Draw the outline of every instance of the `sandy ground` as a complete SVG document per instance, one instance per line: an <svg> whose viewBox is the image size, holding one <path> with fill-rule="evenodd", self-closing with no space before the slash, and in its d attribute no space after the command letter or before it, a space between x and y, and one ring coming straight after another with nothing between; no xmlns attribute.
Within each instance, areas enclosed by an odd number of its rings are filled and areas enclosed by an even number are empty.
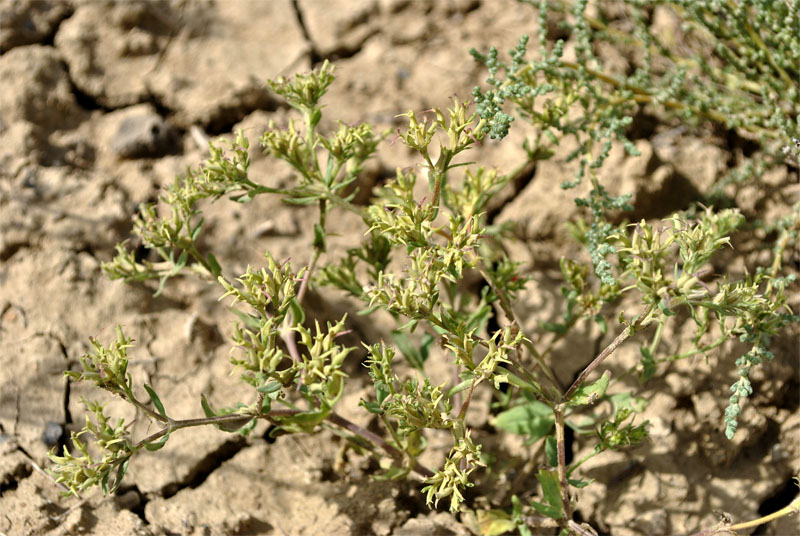
<svg viewBox="0 0 800 536"><path fill-rule="evenodd" d="M341 455L342 440L328 432L267 440L262 426L247 440L212 430L188 429L161 451L136 458L117 495L65 499L45 473L46 452L83 423L82 396L97 396L83 386L68 384L62 375L88 350L88 337L110 338L118 322L138 341L131 367L136 380L152 383L182 419L199 415L199 394L220 405L236 402L240 383L230 376L228 357L232 317L218 301L218 287L189 279L171 280L162 296L153 298L153 287L108 281L99 265L112 257L115 243L128 238L137 203L151 200L178 173L201 162L205 149L193 131L213 137L243 128L253 142L253 175L291 181L290 171L258 153L256 140L270 119L284 123L292 112L263 86L267 79L309 69L329 57L337 64L337 79L326 98L326 124L367 120L381 129L400 126L395 114L445 105L453 94L464 98L486 76L466 51L510 48L522 33L535 31L535 10L508 0L257 0L132 2L0 0L0 473L0 533L9 535L68 534L398 534L471 534L469 516L429 511L415 481L375 482L377 464L357 455ZM787 505L793 491L791 476L800 474L800 415L798 411L798 330L793 327L775 341L777 360L755 371L756 394L744 412L742 430L731 443L723 439L721 423L738 347L730 345L702 360L675 362L646 386L652 439L636 450L600 456L585 465L585 474L597 481L584 490L577 505L579 515L603 532L618 535L679 534L713 525L722 511L742 521ZM690 203L726 170L737 147L712 132L690 134L655 123L634 140L644 156L634 160L615 148L604 176L608 184L635 194L636 217L659 218ZM514 222L523 238L514 254L533 278L517 307L530 328L561 313L557 260L563 254L579 254L562 225L579 211L558 185L573 170L553 158L499 196L492 211L495 222ZM311 213L268 198L244 207L221 202L208 208L204 240L235 274L262 260L264 250L300 265L309 255ZM543 460L541 451L493 430L485 407L469 417L477 439L509 470L503 475L482 476L468 498L469 509L508 508L511 492L528 498L538 494L532 469ZM800 196L796 175L783 169L734 194L734 201L750 218L782 215ZM581 340L555 349L556 374L568 382L609 338L585 326ZM507 173L523 160L521 124L508 141L486 144L468 157ZM385 142L365 175L362 190L414 162L405 148ZM341 403L343 413L366 427L370 419L356 407L369 381L357 363L350 366L354 384ZM358 309L334 292L314 293L309 312L320 319ZM360 240L358 221L344 215L333 224L340 235L330 245L333 258ZM744 260L730 266L736 273L765 261L756 236L738 240ZM371 342L387 335L381 326L350 315L356 335ZM799 534L796 517L771 524L758 534ZM637 362L635 343L609 365L616 375ZM678 326L667 337L675 347L690 334ZM570 447L578 457L592 445L578 437ZM441 445L431 440L430 463L442 458ZM109 407L131 419L128 408L112 403Z"/></svg>

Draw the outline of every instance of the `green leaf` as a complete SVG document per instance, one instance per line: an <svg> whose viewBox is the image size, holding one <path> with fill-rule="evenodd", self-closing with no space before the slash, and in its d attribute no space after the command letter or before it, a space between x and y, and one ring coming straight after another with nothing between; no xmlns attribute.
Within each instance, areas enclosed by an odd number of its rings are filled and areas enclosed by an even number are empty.
<svg viewBox="0 0 800 536"><path fill-rule="evenodd" d="M373 475L372 479L373 478L378 481L382 481L397 480L408 476L409 470L401 467L392 466L385 469L385 471L379 474Z"/></svg>
<svg viewBox="0 0 800 536"><path fill-rule="evenodd" d="M568 477L568 483L572 486L580 489L585 487L594 482L594 479L589 480L569 479Z"/></svg>
<svg viewBox="0 0 800 536"><path fill-rule="evenodd" d="M435 341L435 338L429 333L424 333L422 336L422 340L420 346L420 354L423 364L427 359L430 353L430 349Z"/></svg>
<svg viewBox="0 0 800 536"><path fill-rule="evenodd" d="M144 387L148 394L151 400L161 416L168 418L165 412L164 407L158 396L152 388L152 387L147 384L144 384Z"/></svg>
<svg viewBox="0 0 800 536"><path fill-rule="evenodd" d="M285 203L293 205L298 205L305 206L313 204L319 201L322 198L318 195L310 195L312 196L291 198L285 197L281 200Z"/></svg>
<svg viewBox="0 0 800 536"><path fill-rule="evenodd" d="M607 370L603 374L597 381L589 385L583 385L576 390L568 402L568 406L576 406L593 404L595 402L604 395L609 383L611 376L611 372Z"/></svg>
<svg viewBox="0 0 800 536"><path fill-rule="evenodd" d="M484 304L474 312L469 318L467 322L467 330L481 330L486 324L493 311L492 305Z"/></svg>
<svg viewBox="0 0 800 536"><path fill-rule="evenodd" d="M216 414L210 406L204 394L201 394L201 405L205 415L208 418L216 416Z"/></svg>
<svg viewBox="0 0 800 536"><path fill-rule="evenodd" d="M275 418L279 428L290 433L310 433L314 431L314 428L330 415L330 407L301 413L290 416L279 418Z"/></svg>
<svg viewBox="0 0 800 536"><path fill-rule="evenodd" d="M206 257L207 262L211 269L212 275L216 278L221 275L221 267L216 258L213 254L209 252Z"/></svg>
<svg viewBox="0 0 800 536"><path fill-rule="evenodd" d="M540 321L540 325L544 330L556 333L560 335L567 333L568 329L566 325L561 323L541 322Z"/></svg>
<svg viewBox="0 0 800 536"><path fill-rule="evenodd" d="M647 399L640 397L635 397L629 392L624 392L611 395L608 398L614 407L614 411L615 413L621 410L629 410L640 413L645 409L648 403Z"/></svg>
<svg viewBox="0 0 800 536"><path fill-rule="evenodd" d="M549 435L545 441L545 449L546 457L548 464L552 467L558 467L557 446L557 441L555 436Z"/></svg>
<svg viewBox="0 0 800 536"><path fill-rule="evenodd" d="M156 297L160 296L165 286L165 284L170 275L169 273L165 273L159 280L159 284L156 291L153 296Z"/></svg>
<svg viewBox="0 0 800 536"><path fill-rule="evenodd" d="M114 481L110 488L108 488L108 493L114 494L120 485L127 471L130 460L130 455L119 466Z"/></svg>
<svg viewBox="0 0 800 536"><path fill-rule="evenodd" d="M412 333L414 332L419 322L419 319L411 319L411 320L396 330L394 331L399 331L408 329L409 332Z"/></svg>
<svg viewBox="0 0 800 536"><path fill-rule="evenodd" d="M531 501L531 506L537 510L541 514L545 516L549 517L553 519L561 519L562 508L543 504L536 501Z"/></svg>
<svg viewBox="0 0 800 536"><path fill-rule="evenodd" d="M647 382L655 373L657 369L655 361L651 352L647 346L643 346L639 349L642 356L641 362L642 366L642 370L639 378L641 383Z"/></svg>
<svg viewBox="0 0 800 536"><path fill-rule="evenodd" d="M145 449L152 452L159 450L164 447L167 442L169 438L170 433L168 431L158 442L146 442L142 445L146 448Z"/></svg>
<svg viewBox="0 0 800 536"><path fill-rule="evenodd" d="M474 379L468 379L461 382L449 390L446 395L448 399L454 395L467 389L472 385Z"/></svg>
<svg viewBox="0 0 800 536"><path fill-rule="evenodd" d="M523 515L523 507L521 501L517 495L512 495L511 499L512 503L512 512L511 516L515 523L520 536L532 536L532 533L528 527Z"/></svg>
<svg viewBox="0 0 800 536"><path fill-rule="evenodd" d="M555 422L552 408L541 402L534 400L521 405L513 407L497 415L491 422L493 426L511 433L528 436L531 443L547 435Z"/></svg>
<svg viewBox="0 0 800 536"><path fill-rule="evenodd" d="M172 275L176 275L182 269L185 267L188 261L188 255L189 255L187 250L183 250L179 257L178 261L175 264L172 271Z"/></svg>
<svg viewBox="0 0 800 536"><path fill-rule="evenodd" d="M201 218L199 222L192 232L191 235L191 241L194 242L196 241L198 237L205 219Z"/></svg>
<svg viewBox="0 0 800 536"><path fill-rule="evenodd" d="M270 394L281 390L282 385L278 382L273 380L268 383L267 384L257 388L256 390L261 393L266 394Z"/></svg>
<svg viewBox="0 0 800 536"><path fill-rule="evenodd" d="M661 310L664 315L668 317L673 316L676 314L668 308L666 301L662 299L658 304L659 309Z"/></svg>
<svg viewBox="0 0 800 536"><path fill-rule="evenodd" d="M305 321L306 316L305 312L297 298L292 298L289 303L289 307L292 311L293 319L295 325L302 325Z"/></svg>
<svg viewBox="0 0 800 536"><path fill-rule="evenodd" d="M108 483L110 475L110 471L109 471L104 474L104 475L100 482L101 489L104 496L108 495Z"/></svg>
<svg viewBox="0 0 800 536"><path fill-rule="evenodd" d="M537 479L540 483L543 496L547 504L543 504L532 501L531 505L541 513L554 519L560 519L563 515L563 506L561 500L561 488L556 471L550 471L540 468L537 474Z"/></svg>
<svg viewBox="0 0 800 536"><path fill-rule="evenodd" d="M607 323L605 319L602 315L598 313L594 316L594 320L595 322L598 326L602 334L606 334L607 332Z"/></svg>
<svg viewBox="0 0 800 536"><path fill-rule="evenodd" d="M371 402L361 399L359 405L365 408L369 412L375 414L383 414L384 410L382 409L380 404L375 402Z"/></svg>
<svg viewBox="0 0 800 536"><path fill-rule="evenodd" d="M312 245L316 249L322 252L326 252L326 241L325 232L319 223L315 223L313 229L314 233L314 237Z"/></svg>
<svg viewBox="0 0 800 536"><path fill-rule="evenodd" d="M516 524L512 521L507 513L501 510L495 509L491 510L478 510L476 513L477 520L481 536L498 536L513 530L516 528Z"/></svg>
<svg viewBox="0 0 800 536"><path fill-rule="evenodd" d="M506 367L499 366L496 370L496 375L502 375L508 383L529 393L538 394L542 392L541 388L537 385L521 378L511 372Z"/></svg>
<svg viewBox="0 0 800 536"><path fill-rule="evenodd" d="M383 403L390 394L390 391L387 386L383 381L378 381L376 380L374 384L376 395L377 403L382 405Z"/></svg>
<svg viewBox="0 0 800 536"><path fill-rule="evenodd" d="M254 427L256 420L254 417L248 415L244 415L239 419L234 420L227 422L216 424L217 428L223 431L233 433L239 433L242 435L246 435L250 433Z"/></svg>
<svg viewBox="0 0 800 536"><path fill-rule="evenodd" d="M381 306L379 305L373 305L360 310L356 313L359 316L364 316L368 315L381 308Z"/></svg>
<svg viewBox="0 0 800 536"><path fill-rule="evenodd" d="M231 308L231 312L233 312L243 323L246 327L254 330L259 331L260 329L260 325L258 317L243 312L235 308Z"/></svg>
<svg viewBox="0 0 800 536"><path fill-rule="evenodd" d="M424 356L422 348L418 349L411 339L409 333L399 330L393 330L391 334L394 341L398 348L409 363L414 367L420 370L423 369L424 362L429 352L430 344L432 341L432 337L426 341L423 337Z"/></svg>

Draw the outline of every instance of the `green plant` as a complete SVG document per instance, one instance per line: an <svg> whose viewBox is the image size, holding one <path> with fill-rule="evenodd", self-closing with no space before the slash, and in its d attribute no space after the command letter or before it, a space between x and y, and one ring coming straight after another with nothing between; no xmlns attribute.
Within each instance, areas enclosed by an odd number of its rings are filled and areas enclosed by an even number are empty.
<svg viewBox="0 0 800 536"><path fill-rule="evenodd" d="M354 444L386 458L384 478L421 476L430 506L446 498L452 512L462 509L471 475L491 462L467 425L466 416L479 384L492 386L502 410L494 421L495 428L544 442L547 465L536 473L544 499L525 505L515 496L511 515L499 510L483 515L491 534L513 529L529 534L524 513L532 509L551 519L566 533L591 534L593 530L573 521L571 491L590 484L577 471L588 457L566 465L565 425L589 406L607 401L612 409L596 423L596 447L590 456L636 445L647 437L647 422L636 422L644 401L629 394L607 394L612 378L607 371L590 382L592 373L637 331L652 333L637 370L643 383L657 373L659 363L705 353L736 337L751 348L737 360L738 375L722 425L729 439L735 435L742 403L752 392L749 371L771 355L768 342L786 324L797 320L787 305L785 289L794 278L782 275L784 254L800 229L800 208L773 226L777 234L772 263L739 280L710 273L709 261L746 222L739 210L691 207L660 222L612 223L606 213L627 207L627 198L609 196L596 174L615 139L636 153L624 131L635 108L647 103L688 121L723 121L728 128L757 133L767 165L784 165L788 157L777 148L798 134L798 85L790 83L800 56L797 33L771 33L780 53L771 55L756 92L748 56L767 46L755 38L770 26L760 17L755 28L742 19L747 3L699 2L681 7L693 25L708 23L698 42L714 39L726 44L730 34L743 39L739 74L704 57L676 58L670 47L648 32L639 2L628 2L645 65L625 79L605 74L591 52L592 40L615 37L607 22L585 16L586 1L570 7L578 45L576 62L562 60L563 43L548 44L545 29L549 3L540 2L540 60L525 61L526 37L513 52L511 64L501 63L495 50L473 54L490 69L490 91L475 90L476 110L455 98L450 109L403 114L409 124L396 137L415 152L428 180L428 194L421 200L414 194L419 174L414 168L399 169L365 208L353 203L355 181L384 136L365 123L321 133L322 97L334 79L334 68L326 62L316 71L270 82L270 87L300 113L303 125L270 126L259 141L266 152L293 167L297 178L293 187L271 188L249 177L248 139L240 131L232 144L210 146L211 158L175 181L160 199L165 206L143 205L134 223L134 235L162 259L157 263L139 259L122 243L115 258L102 266L109 277L131 282L158 280L157 294L171 277L191 271L219 285L237 317L231 361L252 390L249 399L217 410L201 397L202 418L175 420L150 385L135 386L127 369L131 341L120 328L109 347L92 338L93 351L80 359L81 371L67 373L73 380L88 381L131 404L160 427L149 436L135 440L122 420L112 424L100 403L87 401L87 425L72 438L79 455L51 453L53 475L75 495L96 484L111 493L119 486L132 456L141 449L158 450L181 428L213 424L227 432L247 434L259 419L270 421L278 433L311 433L325 426L337 427ZM487 202L514 177L458 162L459 155L490 137L504 137L513 118L502 109L508 100L538 129L535 141L526 145L530 160L549 159L562 136L577 137L578 174L569 188L588 178L592 191L576 202L590 211L589 224L574 228L588 248L593 267L568 258L561 261L566 307L562 322L542 325L541 338L523 331L512 306L527 279L499 245L508 239L502 228L486 224ZM265 264L232 278L218 258L198 245L203 223L200 201L227 198L243 204L262 194L280 195L287 203L316 206L311 262L298 270L266 253ZM323 327L307 318L303 303L311 283L338 288L363 303L363 315L382 308L397 321L393 344L365 340L363 349L341 344L347 317ZM618 335L567 387L559 384L549 362L555 342L573 335L572 328L584 318L610 330L616 318ZM348 421L335 411L349 380L341 365L363 351L375 394L359 404L381 422L383 437ZM363 244L337 259L327 251L328 215L333 210L349 210L364 219ZM663 331L679 310L686 313L696 327L691 347L671 356L659 353ZM445 430L453 441L442 468L435 471L419 464L427 430ZM458 383L434 385L422 367L436 341L452 360ZM705 93L699 79L730 80L738 75L741 83L729 92ZM636 294L642 306L635 316L614 311L625 294ZM649 68L656 53L680 66L677 76ZM480 275L485 287L473 297L460 283L469 271ZM797 11L781 4L772 14L791 28L797 26ZM731 24L718 24L706 15L714 10L730 11ZM711 111L725 105L736 111L719 118ZM398 353L411 367L412 375L401 373ZM493 316L500 328L487 328ZM583 114L568 114L577 105Z"/></svg>

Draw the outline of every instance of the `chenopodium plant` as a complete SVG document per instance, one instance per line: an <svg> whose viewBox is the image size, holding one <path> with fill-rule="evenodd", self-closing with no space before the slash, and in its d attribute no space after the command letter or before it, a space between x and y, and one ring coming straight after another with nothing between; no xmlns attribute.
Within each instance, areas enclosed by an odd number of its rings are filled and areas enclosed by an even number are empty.
<svg viewBox="0 0 800 536"><path fill-rule="evenodd" d="M181 428L213 424L228 432L247 433L261 418L273 424L273 433L309 433L332 426L353 445L382 457L383 478L400 478L413 473L422 478L429 505L448 499L451 512L460 511L477 472L490 461L466 420L477 387L483 384L494 390L504 410L495 421L497 429L528 433L532 440L544 440L551 468L537 471L544 499L524 507L515 495L512 525L527 531L523 508L533 508L556 520L564 530L585 530L573 522L569 488L586 485L565 462L565 419L600 400L610 400L616 411L597 427L597 452L632 446L646 438L646 424L631 420L641 406L639 399L606 395L610 374L589 383L589 375L633 333L655 325L654 341L644 349L643 374L652 374L659 362L676 356L656 358L662 328L677 309L687 308L699 326L694 354L722 343L702 343L703 333L716 321L721 340L740 335L754 347L742 369L749 368L766 356L768 339L792 317L785 312L784 279L779 277L783 249L776 249L774 266L744 281L712 280L705 264L743 220L735 210L673 216L664 227L643 221L634 227L616 226L606 235L615 241L618 279L597 285L586 266L567 259L562 262L568 308L563 324L545 326L552 336L545 347L537 347L515 317L513 304L527 279L501 248L505 231L486 222L487 203L513 176L457 162L458 156L483 140L492 127L464 102L454 98L451 108L403 114L409 125L397 131L397 139L419 154L418 166L402 169L377 192L367 208L353 204L354 182L383 137L368 124L344 125L327 134L320 132L321 98L333 80L333 67L326 62L316 71L270 82L270 87L302 114L303 126L291 121L284 129L271 124L260 140L266 152L292 166L298 178L292 187L277 189L256 182L249 174L248 141L241 132L226 146L211 145L211 158L175 181L162 197L168 212L147 204L140 209L133 229L140 243L161 257L157 263L141 260L122 243L115 258L102 266L108 276L132 282L156 279L159 292L169 278L190 271L220 285L223 298L231 297L237 318L231 361L252 390L250 399L216 410L201 396L202 417L174 420L151 385L135 386L127 369L130 341L118 327L117 340L106 346L92 339L93 351L81 359L81 371L66 373L75 380L88 381L133 405L161 428L145 438L132 438L127 424L118 419L113 427L100 404L87 400L87 425L72 437L80 456L51 454L53 475L74 494L98 484L108 493L118 488L130 458L142 449L158 450ZM203 223L199 201L223 198L245 203L262 194L280 195L288 203L316 206L311 261L299 270L267 253L265 264L232 279L214 255L197 246ZM302 302L311 284L337 287L364 304L363 315L382 308L398 322L391 341L364 341L365 363L375 391L359 405L380 421L384 434L373 433L344 418L335 410L350 379L342 370L343 362L364 350L341 344L348 320L309 327ZM625 292L641 292L644 309L636 318L619 317L621 332L567 388L560 384L548 363L553 346L584 315L601 321L601 306ZM365 232L361 245L327 262L328 213L343 209L362 216ZM443 430L453 441L440 469L433 471L417 461L426 447L426 430ZM452 361L457 382L435 385L422 368L436 342ZM485 281L478 296L472 295L461 283L470 270ZM782 248L797 234L798 218L784 223ZM420 167L428 181L428 193L420 199L416 193ZM742 381L738 401L749 393L750 385ZM417 340L411 335L417 328L424 333ZM409 366L398 367L399 354Z"/></svg>
<svg viewBox="0 0 800 536"><path fill-rule="evenodd" d="M684 129L711 122L749 141L757 149L704 193L706 204L734 205L735 190L745 183L757 181L768 169L782 166L797 171L800 145L800 6L797 1L661 1L644 3L634 0L612 2L519 0L538 9L538 55L527 59L529 37L523 36L504 62L494 46L486 53L470 51L489 70L488 88L472 91L486 136L501 139L507 135L515 115L533 126L534 135L523 143L531 163L552 158L560 144L574 147L565 160L575 162L576 175L561 184L567 190L589 181L588 195L574 199L591 214L588 221L570 225L574 235L587 246L592 265L585 266L567 258L561 261L567 309L561 323L541 323L541 328L554 333L542 356L548 358L552 343L566 336L580 318L593 318L604 332L609 324L602 310L628 292L637 292L645 309L632 320L619 315L624 331L582 371L560 400L566 410L591 373L633 332L654 325L652 340L640 348L639 376L643 383L655 374L660 363L706 354L734 337L750 347L736 361L738 379L732 385L723 424L726 437L735 437L743 401L754 392L749 378L752 368L775 357L768 349L771 338L785 325L799 319L786 304L785 287L794 281L794 275L784 276L783 262L800 229L800 205L778 222L747 221L738 210L689 207L658 224L642 220L632 226L612 223L608 215L629 209L630 195L611 196L605 188L598 173L616 142L634 157L639 152L628 136L636 114L653 114ZM739 280L713 275L712 257L739 228L762 228L767 236L776 236L772 262ZM569 488L587 484L570 476L588 457L566 468L557 435L545 449L558 477L542 472L538 475L546 503L532 504L539 512L557 520L561 528L583 534L583 528L570 523ZM644 438L644 427L628 420L644 402L625 394L610 396L613 418L603 421L595 432L599 442L589 458L607 449L632 445ZM554 419L557 433L561 426L559 406L535 399L500 414L494 424L536 440L548 435ZM672 355L657 356L665 324L682 308L697 327L689 348ZM597 52L610 43L627 63L622 69L606 66ZM516 500L512 514L494 520L521 528L521 503ZM601 399L608 381L602 375L589 398ZM554 28L571 39L569 54L567 41L549 39Z"/></svg>

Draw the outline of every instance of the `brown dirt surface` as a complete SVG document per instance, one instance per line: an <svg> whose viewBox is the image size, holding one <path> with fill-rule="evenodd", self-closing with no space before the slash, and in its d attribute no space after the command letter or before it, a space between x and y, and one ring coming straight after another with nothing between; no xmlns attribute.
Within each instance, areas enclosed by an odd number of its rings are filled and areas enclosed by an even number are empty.
<svg viewBox="0 0 800 536"><path fill-rule="evenodd" d="M201 393L215 405L233 404L242 389L228 362L232 317L219 300L219 288L188 278L170 280L162 296L153 297L153 287L108 281L99 266L114 255L114 245L130 236L132 216L140 202L155 200L161 187L206 156L197 134L215 137L243 128L252 141L252 173L278 182L291 180L290 170L260 154L255 141L270 120L283 123L293 112L264 86L268 79L310 69L330 57L337 65L337 78L325 99L326 123L370 121L380 129L398 129L400 113L447 105L453 94L465 99L486 75L466 51L511 48L521 34L535 32L536 10L509 0L129 0L0 0L0 481L0 535L326 534L469 535L476 529L472 517L428 510L418 481L377 481L378 463L344 448L343 440L330 432L269 438L263 424L247 439L202 427L183 431L161 451L136 457L118 494L63 498L47 473L47 452L84 423L81 397L98 395L95 390L67 382L61 372L76 368L93 335L108 340L119 322L136 341L130 371L137 382L151 383L178 418L197 417ZM755 371L756 396L744 409L740 431L732 443L724 439L721 424L739 346L730 344L702 359L676 361L647 385L651 439L638 449L596 456L582 468L595 483L582 490L576 511L605 535L685 534L714 525L723 511L742 521L766 514L795 490L790 477L800 474L799 356L797 325L775 341L776 359ZM532 278L516 307L526 329L557 318L563 310L558 258L584 254L563 225L580 211L559 185L573 170L555 157L493 200L494 223L514 223L520 239L512 252ZM685 206L729 168L732 149L721 136L657 127L635 140L642 157L627 157L619 147L613 150L603 178L615 193L633 192L637 218L657 219ZM207 207L204 239L234 272L262 263L264 250L299 267L310 258L312 212L261 198L245 206L222 202ZM536 495L535 466L545 463L541 449L499 434L489 423L489 393L475 392L474 437L508 472L479 479L466 498L470 509L509 508L511 492L530 498ZM751 217L778 217L800 198L796 169L765 178L765 185L740 191L734 201ZM387 337L385 318L357 317L357 307L334 292L318 291L309 302L313 317L330 320L350 311L353 344ZM579 338L555 347L554 371L567 384L614 335L587 324L578 327ZM473 150L468 158L507 173L523 159L524 126L516 124L510 139ZM386 141L367 170L362 189L415 162L406 148ZM371 386L362 366L348 365L353 382L340 404L342 415L365 427L375 423L357 405ZM363 230L358 219L347 213L332 221L331 256L359 242ZM638 344L630 344L608 364L616 378L638 362ZM758 534L800 534L796 516L763 527ZM433 435L424 462L434 466L442 460L444 441ZM447 357L434 353L426 366L447 381ZM664 338L675 348L692 333L677 327ZM112 401L108 411L128 420L136 417L126 405ZM577 460L593 444L576 437L571 448ZM758 264L760 251L751 243L746 262ZM146 435L149 423L140 418L133 432ZM641 390L632 376L617 387ZM534 534L557 534L555 529L543 528Z"/></svg>

